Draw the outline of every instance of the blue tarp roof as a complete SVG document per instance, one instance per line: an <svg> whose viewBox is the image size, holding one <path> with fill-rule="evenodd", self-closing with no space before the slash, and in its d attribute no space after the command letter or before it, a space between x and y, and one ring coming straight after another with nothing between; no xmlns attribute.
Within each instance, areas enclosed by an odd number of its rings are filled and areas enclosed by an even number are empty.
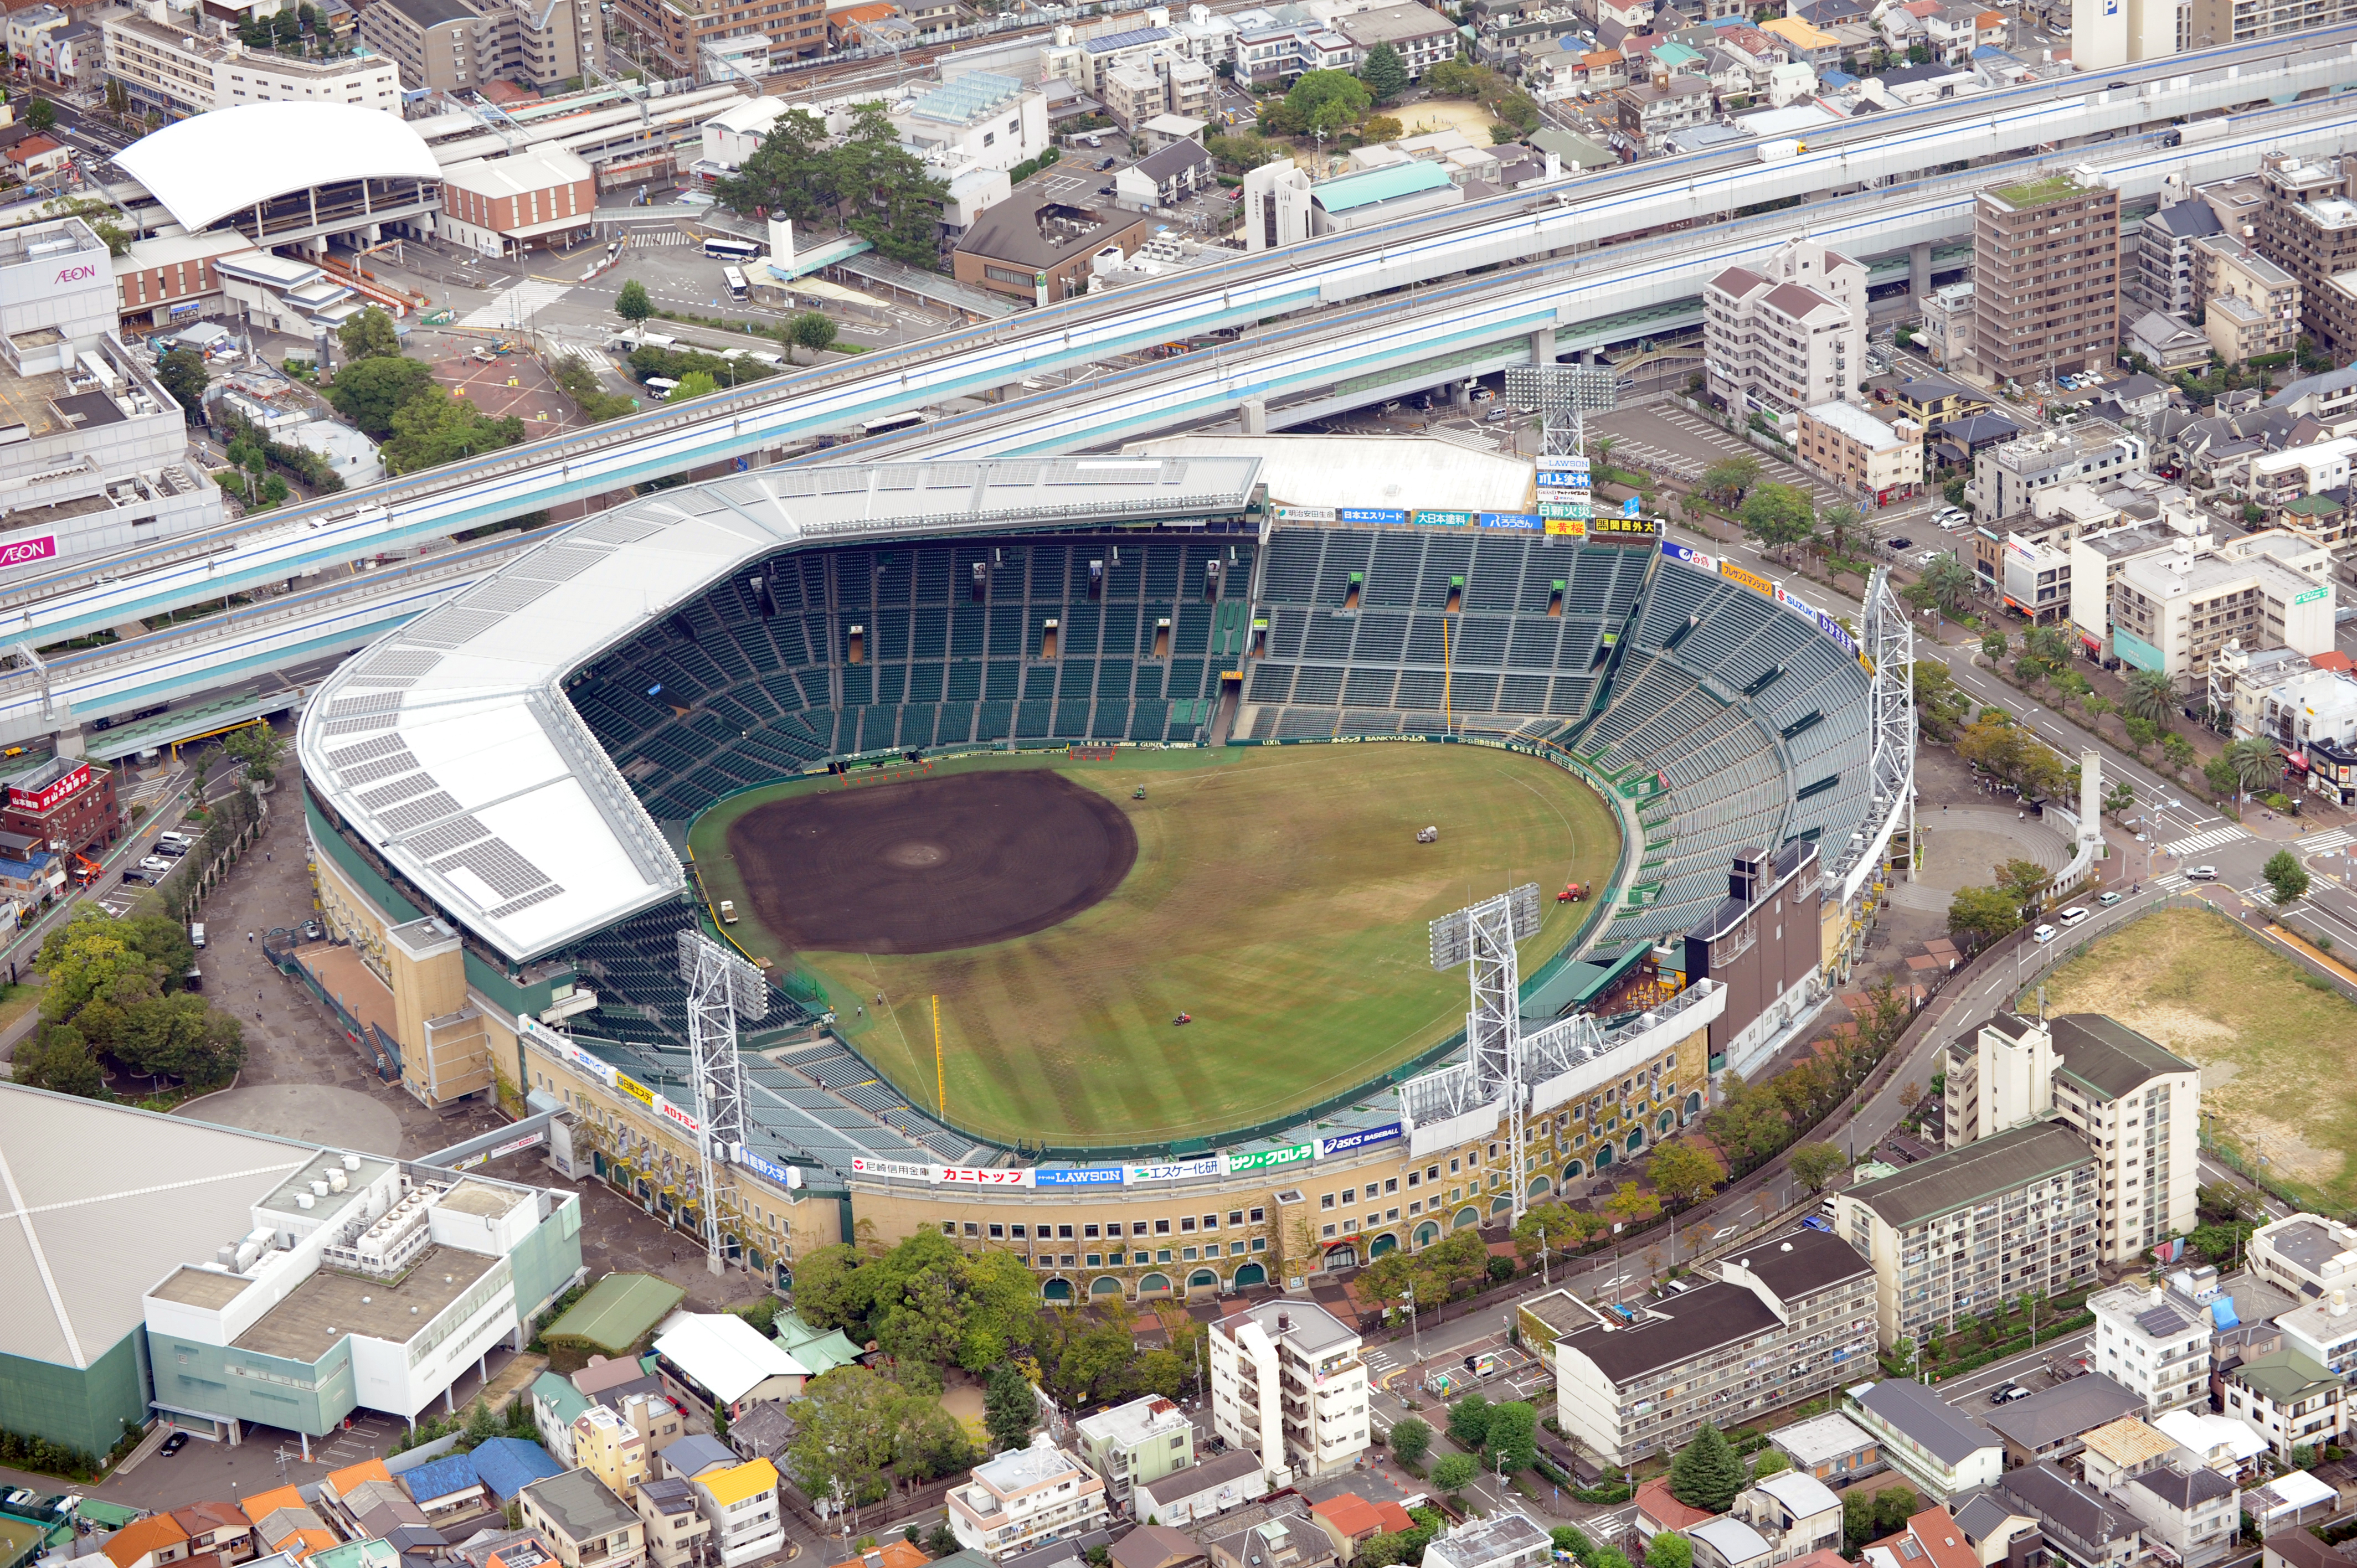
<svg viewBox="0 0 2357 1568"><path fill-rule="evenodd" d="M435 1499L450 1496L479 1485L481 1480L471 1454L456 1454L428 1461L404 1473L399 1478L415 1502L423 1507Z"/></svg>
<svg viewBox="0 0 2357 1568"><path fill-rule="evenodd" d="M2234 1302L2231 1296L2222 1296L2211 1303L2211 1312L2214 1326L2219 1328L2231 1328L2239 1326L2239 1319Z"/></svg>
<svg viewBox="0 0 2357 1568"><path fill-rule="evenodd" d="M564 1473L563 1468L540 1444L522 1439L501 1437L485 1441L469 1455L483 1483L503 1504L512 1499L526 1485Z"/></svg>

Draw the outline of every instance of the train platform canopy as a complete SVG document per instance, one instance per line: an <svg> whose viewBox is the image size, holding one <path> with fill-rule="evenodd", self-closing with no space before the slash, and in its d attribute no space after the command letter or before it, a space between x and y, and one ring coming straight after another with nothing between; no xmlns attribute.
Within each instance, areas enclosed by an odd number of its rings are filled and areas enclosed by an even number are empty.
<svg viewBox="0 0 2357 1568"><path fill-rule="evenodd" d="M425 140L403 120L374 109L339 103L264 102L221 109L172 124L135 142L114 157L115 164L153 195L183 228L193 232L285 193L360 179L440 179L441 168ZM271 149L269 157L253 156L257 147Z"/></svg>
<svg viewBox="0 0 2357 1568"><path fill-rule="evenodd" d="M1125 452L1175 456L1225 454L1256 456L1270 502L1308 508L1391 510L1527 511L1534 505L1534 472L1530 462L1432 435L1373 436L1300 435L1223 435L1168 437L1131 444ZM1380 442L1381 462L1369 460Z"/></svg>

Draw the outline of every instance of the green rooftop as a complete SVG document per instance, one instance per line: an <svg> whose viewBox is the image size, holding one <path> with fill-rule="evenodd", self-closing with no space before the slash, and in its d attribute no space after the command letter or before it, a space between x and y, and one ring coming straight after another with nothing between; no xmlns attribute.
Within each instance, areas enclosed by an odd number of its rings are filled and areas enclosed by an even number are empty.
<svg viewBox="0 0 2357 1568"><path fill-rule="evenodd" d="M2042 178L1999 188L1990 193L2015 209L2033 208L2060 201L2085 193L2087 189L2068 175L2053 175Z"/></svg>
<svg viewBox="0 0 2357 1568"><path fill-rule="evenodd" d="M617 1356L630 1351L682 1302L685 1293L682 1288L651 1275L634 1273L608 1273L544 1333L548 1338L574 1338Z"/></svg>
<svg viewBox="0 0 2357 1568"><path fill-rule="evenodd" d="M1445 166L1432 161L1415 161L1343 175L1313 185L1311 198L1330 214L1437 189L1453 184Z"/></svg>

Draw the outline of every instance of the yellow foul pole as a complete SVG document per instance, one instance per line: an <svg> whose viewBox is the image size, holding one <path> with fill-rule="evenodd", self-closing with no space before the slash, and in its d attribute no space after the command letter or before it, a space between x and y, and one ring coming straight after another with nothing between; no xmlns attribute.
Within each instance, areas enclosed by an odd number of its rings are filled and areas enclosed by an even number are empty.
<svg viewBox="0 0 2357 1568"><path fill-rule="evenodd" d="M945 1084L939 1018L938 994L931 996L931 1013L936 1060L937 1091L937 1113L945 1120Z"/></svg>

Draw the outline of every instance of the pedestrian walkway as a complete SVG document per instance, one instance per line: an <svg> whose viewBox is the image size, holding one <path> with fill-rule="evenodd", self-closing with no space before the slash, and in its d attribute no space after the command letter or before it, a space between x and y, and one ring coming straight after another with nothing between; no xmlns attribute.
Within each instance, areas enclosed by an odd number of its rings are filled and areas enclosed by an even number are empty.
<svg viewBox="0 0 2357 1568"><path fill-rule="evenodd" d="M2228 824L2203 833L2162 845L2162 853L2176 856L2200 853L2237 842L2251 835L2239 825Z"/></svg>
<svg viewBox="0 0 2357 1568"><path fill-rule="evenodd" d="M635 231L628 236L628 248L648 248L688 245L694 242L691 236L674 230L655 231Z"/></svg>
<svg viewBox="0 0 2357 1568"><path fill-rule="evenodd" d="M2327 854L2344 849L2357 841L2357 834L2346 830L2336 829L2323 833L2309 836L2297 841L2298 847L2308 854Z"/></svg>
<svg viewBox="0 0 2357 1568"><path fill-rule="evenodd" d="M2175 893L2184 891L2191 886L2190 880L2181 874L2172 873L2153 880L2152 886L2162 893Z"/></svg>

